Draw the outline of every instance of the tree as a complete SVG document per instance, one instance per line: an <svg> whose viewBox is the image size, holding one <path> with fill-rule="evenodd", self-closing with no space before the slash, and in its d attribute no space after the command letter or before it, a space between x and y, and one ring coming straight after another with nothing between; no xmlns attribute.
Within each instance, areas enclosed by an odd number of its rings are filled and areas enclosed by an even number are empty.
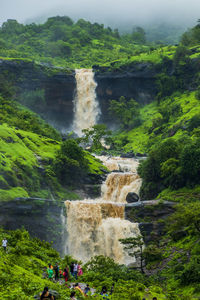
<svg viewBox="0 0 200 300"><path fill-rule="evenodd" d="M77 144L75 140L71 139L68 139L62 143L60 150L57 153L55 161L53 167L54 171L58 177L61 182L65 184L68 183L72 183L77 180L80 180L80 177L83 175L87 168L87 163L84 156L84 152L82 148Z"/></svg>
<svg viewBox="0 0 200 300"><path fill-rule="evenodd" d="M130 129L134 127L135 126L139 125L140 121L139 115L140 117L139 108L139 104L133 99L128 100L123 96L121 96L118 101L116 100L111 100L110 103L109 110L112 114L114 113L122 128L126 129Z"/></svg>
<svg viewBox="0 0 200 300"><path fill-rule="evenodd" d="M103 150L104 148L104 143L107 144L111 142L111 131L106 128L108 127L104 124L99 124L95 125L91 128L85 129L81 131L85 134L84 135L80 140L86 144L91 144L91 149L92 151L99 150Z"/></svg>
<svg viewBox="0 0 200 300"><path fill-rule="evenodd" d="M133 29L131 36L134 41L140 43L140 44L144 44L146 42L145 33L144 29L141 27L137 27Z"/></svg>
<svg viewBox="0 0 200 300"><path fill-rule="evenodd" d="M128 251L128 255L132 257L139 258L140 264L140 269L142 273L144 273L143 266L144 256L143 252L143 248L144 244L143 239L141 235L139 235L135 237L131 237L123 239L119 239L120 243L122 243L124 246L125 244L124 249Z"/></svg>

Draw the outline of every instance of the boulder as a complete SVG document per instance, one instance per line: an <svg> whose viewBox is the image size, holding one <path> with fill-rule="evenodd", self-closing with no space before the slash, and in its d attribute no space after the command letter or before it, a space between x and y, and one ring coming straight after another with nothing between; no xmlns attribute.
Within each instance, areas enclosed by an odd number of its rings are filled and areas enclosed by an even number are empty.
<svg viewBox="0 0 200 300"><path fill-rule="evenodd" d="M129 192L126 198L126 201L129 203L138 202L139 200L139 196L135 193L133 192Z"/></svg>

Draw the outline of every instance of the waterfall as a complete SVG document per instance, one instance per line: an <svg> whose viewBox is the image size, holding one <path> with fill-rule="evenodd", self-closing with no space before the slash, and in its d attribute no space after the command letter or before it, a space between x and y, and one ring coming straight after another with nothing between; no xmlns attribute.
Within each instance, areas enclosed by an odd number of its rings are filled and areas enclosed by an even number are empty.
<svg viewBox="0 0 200 300"><path fill-rule="evenodd" d="M77 69L75 70L76 74L75 76L76 80L76 95L74 101L74 114L73 129L75 133L77 133L80 137L82 133L82 129L90 128L97 123L98 116L100 112L98 103L96 99L96 94L95 90L97 85L94 79L94 74L92 70L93 69Z"/></svg>
<svg viewBox="0 0 200 300"><path fill-rule="evenodd" d="M138 193L141 185L141 180L138 175L137 172L138 161L134 159L125 159L119 158L109 159L105 157L101 157L101 158L105 165L110 166L111 170L115 165L115 170L124 169L125 173L117 172L112 172L108 175L106 180L102 185L101 194L101 198L95 199L87 199L80 201L67 201L65 202L67 214L67 227L68 237L66 241L66 245L67 253L84 262L88 261L92 256L99 255L109 256L117 262L121 264L128 264L133 262L133 258L130 258L119 241L118 239L136 236L141 233L138 227L138 223L131 223L130 221L124 220L124 212L126 201L126 197L129 192L134 192Z"/></svg>

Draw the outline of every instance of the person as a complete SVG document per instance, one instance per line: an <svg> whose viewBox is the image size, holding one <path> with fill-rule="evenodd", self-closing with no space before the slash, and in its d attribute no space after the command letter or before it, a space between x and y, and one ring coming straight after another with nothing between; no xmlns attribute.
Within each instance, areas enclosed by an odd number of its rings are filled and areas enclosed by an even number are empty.
<svg viewBox="0 0 200 300"><path fill-rule="evenodd" d="M88 283L84 290L84 294L87 295L90 290L89 284Z"/></svg>
<svg viewBox="0 0 200 300"><path fill-rule="evenodd" d="M77 280L78 269L78 265L76 262L74 265L73 274L75 275L73 275L76 279Z"/></svg>
<svg viewBox="0 0 200 300"><path fill-rule="evenodd" d="M78 274L76 275L80 276L84 274L83 273L82 269L80 265L78 265Z"/></svg>
<svg viewBox="0 0 200 300"><path fill-rule="evenodd" d="M51 269L51 264L49 264L49 268L47 270L48 277L51 281L53 279L53 275L54 273L52 267Z"/></svg>
<svg viewBox="0 0 200 300"><path fill-rule="evenodd" d="M6 238L5 237L2 241L2 246L5 252L6 252L7 248L7 242L8 242Z"/></svg>
<svg viewBox="0 0 200 300"><path fill-rule="evenodd" d="M65 278L65 282L66 284L69 278L69 273L67 268L65 268L63 274L64 280Z"/></svg>
<svg viewBox="0 0 200 300"><path fill-rule="evenodd" d="M111 287L110 294L111 296L113 294L114 290L114 282Z"/></svg>
<svg viewBox="0 0 200 300"><path fill-rule="evenodd" d="M84 292L83 291L77 282L76 284L75 282L74 289L78 290L84 297Z"/></svg>
<svg viewBox="0 0 200 300"><path fill-rule="evenodd" d="M73 277L74 275L74 265L73 261L70 265L70 272Z"/></svg>
<svg viewBox="0 0 200 300"><path fill-rule="evenodd" d="M54 267L55 275L55 280L58 281L59 277L59 267L57 262Z"/></svg>
<svg viewBox="0 0 200 300"><path fill-rule="evenodd" d="M40 300L45 299L49 299L54 300L54 296L53 295L49 293L48 288L49 287L45 287L40 297Z"/></svg>
<svg viewBox="0 0 200 300"><path fill-rule="evenodd" d="M72 293L71 291L70 298L72 300L76 300L75 295L77 294L73 291Z"/></svg>
<svg viewBox="0 0 200 300"><path fill-rule="evenodd" d="M107 290L106 286L103 286L100 294L101 295L103 296L103 299L109 299L107 298L108 296Z"/></svg>
<svg viewBox="0 0 200 300"><path fill-rule="evenodd" d="M62 278L63 274L62 270L59 268L59 274L60 280Z"/></svg>

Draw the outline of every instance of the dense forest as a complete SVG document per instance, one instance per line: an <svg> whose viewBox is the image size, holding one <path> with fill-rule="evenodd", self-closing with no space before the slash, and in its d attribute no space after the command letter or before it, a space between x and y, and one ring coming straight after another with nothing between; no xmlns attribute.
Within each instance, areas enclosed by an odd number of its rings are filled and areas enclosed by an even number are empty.
<svg viewBox="0 0 200 300"><path fill-rule="evenodd" d="M106 285L110 289L115 282L114 294L108 299L151 299L155 296L159 299L200 299L200 262L199 258L200 248L199 244L200 222L200 128L200 24L184 33L178 45L163 45L147 42L143 28L137 27L129 34L119 34L117 29L106 28L101 24L91 23L81 19L75 23L68 17L51 17L43 24L22 25L15 20L9 20L0 27L0 61L30 61L50 67L55 66L65 70L98 66L109 72L120 72L139 63L149 64L159 71L156 75L156 97L150 104L140 104L134 99L129 99L123 96L118 99L110 99L109 110L118 125L118 129L112 132L100 123L90 131L85 130L83 138L74 137L73 133L64 136L29 108L19 103L14 79L5 72L0 75L0 197L5 203L18 197L31 197L52 198L58 200L77 199L76 189L88 179L93 183L108 171L101 163L82 147L90 139L93 151L99 154L103 151L110 155L129 154L140 154L147 156L141 163L138 171L143 181L140 193L141 199L159 199L159 204L149 210L153 210L163 206L164 201L175 201L175 211L170 217L158 221L164 228L164 234L155 238L153 242L147 245L142 255L144 262L144 273L116 264L113 260L103 257L96 257L84 266L84 274L81 280L95 288L98 294L102 285ZM59 284L42 279L43 268L50 262L54 264L58 261L62 267L74 260L67 256L62 260L58 253L47 243L32 239L26 230L8 231L1 229L0 240L7 237L10 248L8 254L0 252L0 288L3 299L14 299L21 294L21 299L29 299L48 285L60 294L60 299L69 299L69 290ZM99 141L103 136L110 146L110 150L105 149ZM146 221L141 217L138 222ZM41 100L41 95L34 94Z"/></svg>

